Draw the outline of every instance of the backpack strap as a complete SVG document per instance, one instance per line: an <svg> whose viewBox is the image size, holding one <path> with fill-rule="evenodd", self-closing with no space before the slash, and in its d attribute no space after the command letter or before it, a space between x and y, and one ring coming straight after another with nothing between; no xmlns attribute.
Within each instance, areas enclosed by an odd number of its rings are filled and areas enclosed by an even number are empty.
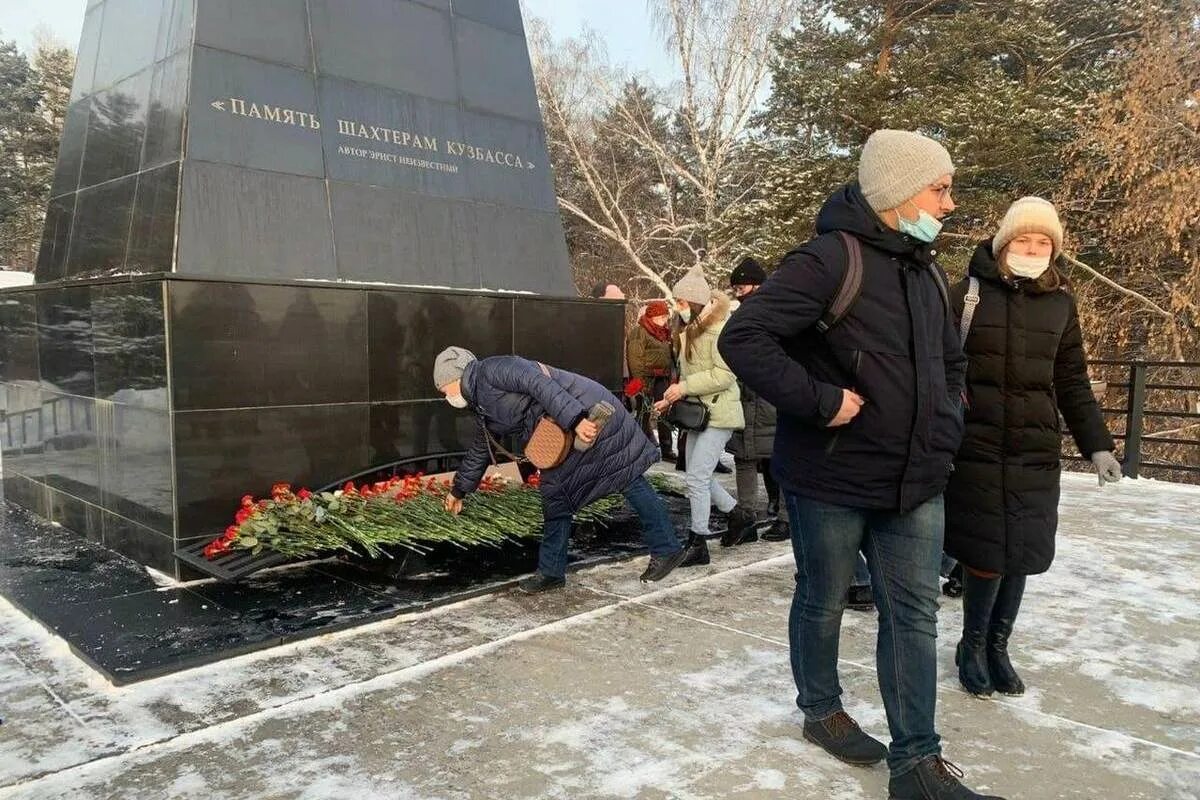
<svg viewBox="0 0 1200 800"><path fill-rule="evenodd" d="M848 313L861 294L863 281L863 261L861 245L855 237L843 231L838 231L839 235L845 248L847 257L847 266L833 300L815 326L820 333L825 334L840 322Z"/></svg>
<svg viewBox="0 0 1200 800"><path fill-rule="evenodd" d="M976 310L980 300L980 280L975 277L969 277L968 290L964 300L964 307L960 323L960 343L965 346Z"/></svg>
<svg viewBox="0 0 1200 800"><path fill-rule="evenodd" d="M934 262L928 265L928 269L933 277L943 301L943 303L947 316L949 316L952 308L949 287L943 273L937 264Z"/></svg>

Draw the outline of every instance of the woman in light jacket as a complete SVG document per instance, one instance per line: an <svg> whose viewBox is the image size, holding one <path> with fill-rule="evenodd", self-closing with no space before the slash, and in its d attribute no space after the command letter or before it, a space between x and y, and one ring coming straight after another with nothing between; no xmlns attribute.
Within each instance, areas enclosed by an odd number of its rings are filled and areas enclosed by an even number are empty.
<svg viewBox="0 0 1200 800"><path fill-rule="evenodd" d="M744 428L744 417L736 378L718 351L717 342L730 313L730 301L724 294L713 291L697 264L671 290L675 299L675 347L681 380L669 387L655 408L665 414L673 404L687 398L700 400L709 409L709 423L703 431L689 431L686 445L686 478L691 514L686 556L681 566L710 563L706 540L712 535L709 526L712 505L728 515L728 535L737 540L755 521L753 513L741 507L715 478L716 468L733 432Z"/></svg>

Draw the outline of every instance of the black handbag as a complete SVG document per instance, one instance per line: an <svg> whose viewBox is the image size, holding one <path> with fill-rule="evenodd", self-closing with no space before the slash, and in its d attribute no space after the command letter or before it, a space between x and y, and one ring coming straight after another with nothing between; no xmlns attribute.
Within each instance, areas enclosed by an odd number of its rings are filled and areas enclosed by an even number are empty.
<svg viewBox="0 0 1200 800"><path fill-rule="evenodd" d="M708 427L710 419L710 408L699 399L685 398L673 404L668 411L665 418L668 423L683 430L699 432L704 430Z"/></svg>

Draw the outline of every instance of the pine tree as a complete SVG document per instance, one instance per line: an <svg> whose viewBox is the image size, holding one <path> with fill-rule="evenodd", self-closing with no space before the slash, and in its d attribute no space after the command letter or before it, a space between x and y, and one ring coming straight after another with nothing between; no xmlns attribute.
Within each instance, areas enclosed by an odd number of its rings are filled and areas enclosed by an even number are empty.
<svg viewBox="0 0 1200 800"><path fill-rule="evenodd" d="M68 103L74 58L69 50L44 43L38 46L32 63L10 42L0 42L0 263L31 271L35 262L62 128Z"/></svg>
<svg viewBox="0 0 1200 800"><path fill-rule="evenodd" d="M841 181L852 179L858 150L872 130L885 127L919 130L946 143L958 166L956 199L961 209L947 225L948 263L961 270L978 238L982 238L1014 198L1028 194L1052 195L1063 181L1063 152L1076 136L1075 121L1091 93L1111 83L1129 41L1150 4L1144 2L1080 4L1071 0L1017 0L1001 2L835 0L817 4L795 30L777 40L772 95L757 121L760 129L755 153L756 199L749 212L722 230L724 236L742 236L754 253L771 261L812 234L812 223L821 202Z"/></svg>

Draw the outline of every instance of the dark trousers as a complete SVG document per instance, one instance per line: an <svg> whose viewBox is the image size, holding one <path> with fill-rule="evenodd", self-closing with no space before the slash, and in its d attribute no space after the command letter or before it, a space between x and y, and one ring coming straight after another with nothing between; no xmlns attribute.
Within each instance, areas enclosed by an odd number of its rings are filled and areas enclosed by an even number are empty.
<svg viewBox="0 0 1200 800"><path fill-rule="evenodd" d="M651 554L657 556L668 555L679 551L681 547L665 504L649 482L644 476L639 476L622 493L639 518L641 525L641 535ZM565 577L568 563L569 541L573 520L570 515L545 520L542 542L539 549L538 572L549 577Z"/></svg>

